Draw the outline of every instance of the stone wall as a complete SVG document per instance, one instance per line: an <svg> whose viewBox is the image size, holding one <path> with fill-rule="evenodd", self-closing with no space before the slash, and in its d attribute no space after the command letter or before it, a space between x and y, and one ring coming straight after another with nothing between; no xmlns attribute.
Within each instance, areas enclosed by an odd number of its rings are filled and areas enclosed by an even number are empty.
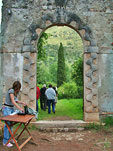
<svg viewBox="0 0 113 151"><path fill-rule="evenodd" d="M99 86L98 84L99 90L99 105L100 111L109 112L113 112L113 54L100 54L99 56L99 60L102 62L99 62Z"/></svg>
<svg viewBox="0 0 113 151"><path fill-rule="evenodd" d="M63 26L64 25L74 29L81 37L83 41L84 49L84 120L89 121L99 121L99 113L103 111L109 111L112 104L112 84L113 80L111 75L113 66L111 62L112 62L112 56L113 52L111 43L113 38L113 2L110 0L78 0L42 0L44 1L36 0L3 0L3 10L2 29L2 33L1 37L2 39L0 56L2 56L1 66L0 70L3 71L3 75L0 75L3 82L0 87L3 91L2 94L6 94L5 93L7 89L14 80L19 79L22 83L21 100L28 102L31 107L35 108L36 90L36 69L37 43L41 33L48 28L55 25ZM111 102L107 107L106 102ZM106 86L110 86L110 92ZM107 100L106 97L105 92L107 95Z"/></svg>
<svg viewBox="0 0 113 151"><path fill-rule="evenodd" d="M2 106L2 99L3 97L2 92L3 88L2 79L3 75L2 77L2 54L0 54L0 110Z"/></svg>

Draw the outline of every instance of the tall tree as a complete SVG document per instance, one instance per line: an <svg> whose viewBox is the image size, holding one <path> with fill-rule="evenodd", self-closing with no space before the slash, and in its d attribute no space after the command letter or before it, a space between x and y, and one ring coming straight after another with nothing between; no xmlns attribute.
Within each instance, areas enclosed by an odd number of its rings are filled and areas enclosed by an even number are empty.
<svg viewBox="0 0 113 151"><path fill-rule="evenodd" d="M62 43L61 42L58 50L58 60L57 73L57 87L61 86L63 83L64 81L65 83L65 78L66 80L65 75L65 63L64 50Z"/></svg>

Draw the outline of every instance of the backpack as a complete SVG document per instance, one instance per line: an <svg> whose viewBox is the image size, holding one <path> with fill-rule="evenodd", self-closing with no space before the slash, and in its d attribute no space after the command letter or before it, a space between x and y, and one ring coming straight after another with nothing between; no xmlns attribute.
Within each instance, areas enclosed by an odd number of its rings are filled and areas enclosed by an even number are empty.
<svg viewBox="0 0 113 151"><path fill-rule="evenodd" d="M38 112L34 110L33 109L28 107L29 106L24 106L25 115L26 114L35 115L35 118L38 119Z"/></svg>

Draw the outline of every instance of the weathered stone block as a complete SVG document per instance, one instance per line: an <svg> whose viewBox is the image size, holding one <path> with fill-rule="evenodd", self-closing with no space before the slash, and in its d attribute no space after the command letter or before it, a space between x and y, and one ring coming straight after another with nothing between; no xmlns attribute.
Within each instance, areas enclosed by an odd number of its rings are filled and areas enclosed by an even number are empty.
<svg viewBox="0 0 113 151"><path fill-rule="evenodd" d="M31 72L29 74L30 77L34 77L36 74L37 73Z"/></svg>
<svg viewBox="0 0 113 151"><path fill-rule="evenodd" d="M23 56L28 59L30 58L30 52L27 52L23 53Z"/></svg>
<svg viewBox="0 0 113 151"><path fill-rule="evenodd" d="M92 91L93 94L96 95L98 94L98 89L97 88L93 88Z"/></svg>
<svg viewBox="0 0 113 151"><path fill-rule="evenodd" d="M34 57L30 57L29 62L30 65L32 65L36 63L36 61Z"/></svg>
<svg viewBox="0 0 113 151"><path fill-rule="evenodd" d="M52 23L50 21L46 21L46 27L50 26Z"/></svg>
<svg viewBox="0 0 113 151"><path fill-rule="evenodd" d="M22 92L24 93L22 94L28 95L29 93L29 89L28 88L24 88Z"/></svg>
<svg viewBox="0 0 113 151"><path fill-rule="evenodd" d="M42 29L38 28L37 27L36 32L39 36L40 35L42 31Z"/></svg>
<svg viewBox="0 0 113 151"><path fill-rule="evenodd" d="M29 38L25 38L24 41L24 45L30 45L31 43L31 37Z"/></svg>
<svg viewBox="0 0 113 151"><path fill-rule="evenodd" d="M92 72L94 72L98 70L98 69L97 65L93 65L92 63L91 68Z"/></svg>
<svg viewBox="0 0 113 151"><path fill-rule="evenodd" d="M88 82L87 84L86 82L86 88L91 89L92 89L92 85L93 83L92 82Z"/></svg>
<svg viewBox="0 0 113 151"><path fill-rule="evenodd" d="M24 64L23 69L27 71L31 70L30 69L30 65L28 64Z"/></svg>
<svg viewBox="0 0 113 151"><path fill-rule="evenodd" d="M93 108L98 107L98 99L94 99L96 100L92 100L92 106L95 107Z"/></svg>
<svg viewBox="0 0 113 151"><path fill-rule="evenodd" d="M91 53L91 58L96 59L97 57L97 53Z"/></svg>
<svg viewBox="0 0 113 151"><path fill-rule="evenodd" d="M92 82L94 83L98 82L98 78L94 76L92 76Z"/></svg>
<svg viewBox="0 0 113 151"><path fill-rule="evenodd" d="M92 52L90 53L94 52L98 52L98 50L99 52L98 47L89 47L87 50L87 52Z"/></svg>
<svg viewBox="0 0 113 151"><path fill-rule="evenodd" d="M36 46L31 45L30 51L33 52L37 52Z"/></svg>
<svg viewBox="0 0 113 151"><path fill-rule="evenodd" d="M91 104L89 107L88 105L86 109L85 107L85 112L88 113L93 113L93 106Z"/></svg>
<svg viewBox="0 0 113 151"><path fill-rule="evenodd" d="M24 45L22 49L22 52L30 52L31 50L31 45Z"/></svg>
<svg viewBox="0 0 113 151"><path fill-rule="evenodd" d="M27 94L23 94L22 92L21 97L21 101L25 102L25 104L26 102L28 106L29 104L29 98Z"/></svg>
<svg viewBox="0 0 113 151"><path fill-rule="evenodd" d="M23 78L23 80L25 83L29 83L30 81L30 80L29 76L27 76Z"/></svg>
<svg viewBox="0 0 113 151"><path fill-rule="evenodd" d="M93 94L91 93L86 96L86 100L91 101L93 96Z"/></svg>
<svg viewBox="0 0 113 151"><path fill-rule="evenodd" d="M95 120L95 122L99 121L99 113L84 113L84 120L87 122L92 122L90 121L94 122Z"/></svg>
<svg viewBox="0 0 113 151"><path fill-rule="evenodd" d="M90 70L86 72L86 76L89 77L93 76L92 75L92 70Z"/></svg>
<svg viewBox="0 0 113 151"><path fill-rule="evenodd" d="M29 88L31 89L35 88L35 87L34 83L30 83Z"/></svg>
<svg viewBox="0 0 113 151"><path fill-rule="evenodd" d="M92 60L93 62L92 58L91 58L87 60L86 63L86 64L91 66L92 64Z"/></svg>

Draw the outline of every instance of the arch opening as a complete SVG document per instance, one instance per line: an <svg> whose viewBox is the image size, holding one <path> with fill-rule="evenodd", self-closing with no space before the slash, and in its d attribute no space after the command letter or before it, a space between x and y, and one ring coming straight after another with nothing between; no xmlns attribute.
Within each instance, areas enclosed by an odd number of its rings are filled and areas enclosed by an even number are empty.
<svg viewBox="0 0 113 151"><path fill-rule="evenodd" d="M66 76L66 81L64 81L60 87L58 87L58 91L59 95L58 96L59 100L56 107L56 111L58 108L58 112L61 112L61 114L57 113L57 111L55 115L52 115L52 118L62 119L64 117L64 119L70 118L75 119L83 119L83 64L80 63L83 61L83 42L78 31L74 30L71 26L69 26L62 24L55 24L55 25L47 27L45 30L41 31L39 36L38 45L36 46L40 45L40 40L43 36L43 33L46 33L45 38L46 44L45 42L42 49L46 55L41 57L39 53L43 53L43 52L38 52L40 51L40 47L38 47L39 49L37 53L38 55L37 58L37 85L41 88L43 84L48 84L52 83L53 86L58 86L57 79L58 77L58 71L57 73L58 65L58 51L60 43L62 43L65 52L64 54L65 58ZM66 109L68 110L65 106L64 109L60 109L60 105L61 107L64 100L64 104L68 105L69 107L73 102L73 104L69 110L73 110L70 113L66 114ZM62 90L66 89L67 86L68 91L68 93L71 86L71 91L68 95L66 91L64 95L62 92ZM78 73L78 77L74 78L75 75L74 72L77 72L78 69L79 70L81 70L76 73L76 76ZM79 110L73 107L74 105L78 106ZM39 109L40 115L44 113ZM39 29L36 29L37 33L38 33ZM72 74L72 70L76 70L76 71L73 71L73 75ZM41 104L39 108L43 106ZM67 116L63 116L65 113ZM72 113L72 116L68 115ZM77 116L77 111L79 112ZM63 114L63 110L65 110L64 112ZM60 100L62 99L63 101Z"/></svg>

